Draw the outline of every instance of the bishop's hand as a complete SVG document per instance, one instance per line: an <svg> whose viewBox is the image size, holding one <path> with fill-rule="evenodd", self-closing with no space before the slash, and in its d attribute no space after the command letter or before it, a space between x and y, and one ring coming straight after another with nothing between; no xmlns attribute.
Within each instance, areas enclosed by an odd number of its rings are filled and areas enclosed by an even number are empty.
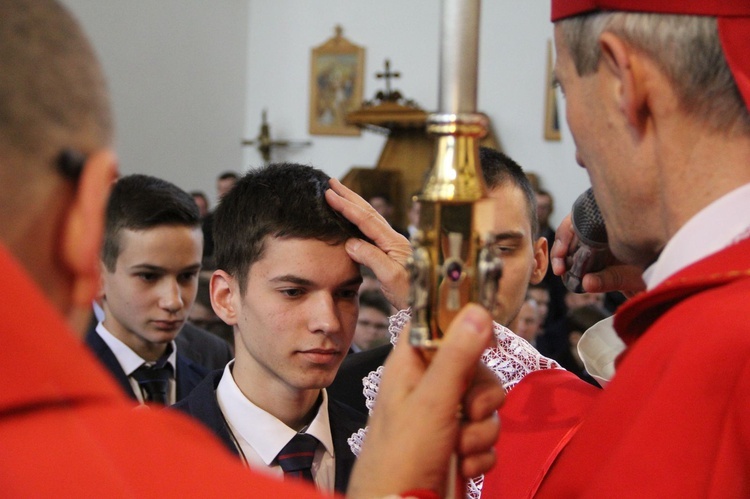
<svg viewBox="0 0 750 499"><path fill-rule="evenodd" d="M370 268L380 282L383 293L392 305L399 310L407 308L410 282L405 264L412 251L411 245L405 237L394 230L390 225L367 201L333 177L330 181L330 189L326 191L325 196L330 206L356 225L368 237L375 243L374 245L359 239L350 239L346 244L346 249L350 257L357 262Z"/></svg>

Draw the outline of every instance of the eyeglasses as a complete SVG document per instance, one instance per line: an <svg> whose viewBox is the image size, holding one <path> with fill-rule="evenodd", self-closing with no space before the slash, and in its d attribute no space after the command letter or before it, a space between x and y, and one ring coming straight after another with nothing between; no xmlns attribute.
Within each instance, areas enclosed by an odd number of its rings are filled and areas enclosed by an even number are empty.
<svg viewBox="0 0 750 499"><path fill-rule="evenodd" d="M383 331L388 329L388 323L381 323L373 322L366 320L362 319L357 321L358 325L364 328L373 328L379 331Z"/></svg>

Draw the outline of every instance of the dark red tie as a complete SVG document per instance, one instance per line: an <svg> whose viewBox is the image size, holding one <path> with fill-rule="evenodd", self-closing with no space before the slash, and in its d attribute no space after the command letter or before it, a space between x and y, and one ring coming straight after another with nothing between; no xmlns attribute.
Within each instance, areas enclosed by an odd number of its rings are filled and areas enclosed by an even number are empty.
<svg viewBox="0 0 750 499"><path fill-rule="evenodd" d="M277 456L277 460L284 473L285 478L290 477L301 478L313 482L312 472L311 469L318 441L314 436L303 433L298 433L284 446Z"/></svg>

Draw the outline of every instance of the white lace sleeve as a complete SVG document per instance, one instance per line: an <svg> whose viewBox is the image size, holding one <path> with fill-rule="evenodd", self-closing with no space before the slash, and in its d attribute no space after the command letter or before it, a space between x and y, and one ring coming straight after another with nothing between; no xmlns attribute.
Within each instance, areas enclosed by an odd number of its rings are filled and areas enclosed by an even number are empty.
<svg viewBox="0 0 750 499"><path fill-rule="evenodd" d="M521 379L531 372L547 369L563 369L556 361L542 355L529 343L504 326L494 323L494 331L497 342L497 346L487 349L482 356L482 360L488 368L493 371L500 380L507 392L514 387Z"/></svg>
<svg viewBox="0 0 750 499"><path fill-rule="evenodd" d="M496 374L506 391L511 390L523 377L532 372L545 369L563 369L556 361L543 356L528 342L503 326L494 322L494 333L497 341L497 345L486 350L482 356L483 362ZM370 414L375 404L383 368L381 365L377 370L369 373L363 380L363 392L366 398L366 405ZM409 309L400 311L389 319L389 331L391 335L391 343L395 344L402 330L410 319ZM467 497L473 499L479 499L483 482L483 475L470 480L467 486ZM359 455L366 433L367 427L349 437L348 442L353 453Z"/></svg>

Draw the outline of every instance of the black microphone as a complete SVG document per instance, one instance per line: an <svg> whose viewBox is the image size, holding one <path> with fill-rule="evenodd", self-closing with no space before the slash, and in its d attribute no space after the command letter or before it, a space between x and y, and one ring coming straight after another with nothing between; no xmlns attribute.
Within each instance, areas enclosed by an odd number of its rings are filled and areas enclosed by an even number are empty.
<svg viewBox="0 0 750 499"><path fill-rule="evenodd" d="M612 256L608 246L608 239L604 219L594 198L593 191L589 188L577 198L573 205L571 215L572 227L577 238L577 244L572 244L568 254L569 270L563 275L563 282L568 290L578 293L583 293L582 280L584 275L591 272L596 272L603 269Z"/></svg>

